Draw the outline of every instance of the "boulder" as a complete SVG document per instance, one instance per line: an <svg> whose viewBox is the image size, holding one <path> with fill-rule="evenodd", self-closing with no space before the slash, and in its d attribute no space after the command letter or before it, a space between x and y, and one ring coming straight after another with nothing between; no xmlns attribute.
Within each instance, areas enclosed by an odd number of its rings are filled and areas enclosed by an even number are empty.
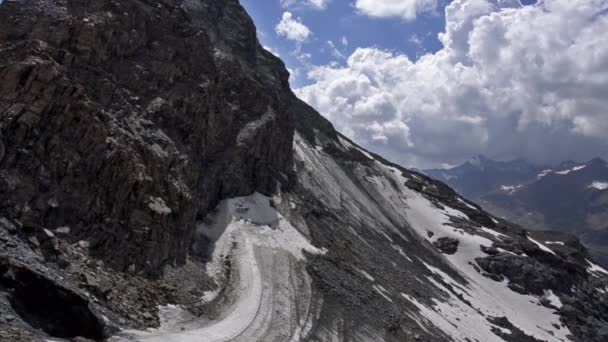
<svg viewBox="0 0 608 342"><path fill-rule="evenodd" d="M456 253L457 252L460 241L454 238L442 237L433 242L433 245L443 253L445 254L452 255Z"/></svg>
<svg viewBox="0 0 608 342"><path fill-rule="evenodd" d="M88 300L75 291L38 271L33 270L12 260L0 256L0 288L5 288L10 290L9 298L14 311L20 315L22 319L32 326L42 330L53 337L62 338L72 338L80 336L95 340L100 340L107 337L108 331L102 318L90 308Z"/></svg>

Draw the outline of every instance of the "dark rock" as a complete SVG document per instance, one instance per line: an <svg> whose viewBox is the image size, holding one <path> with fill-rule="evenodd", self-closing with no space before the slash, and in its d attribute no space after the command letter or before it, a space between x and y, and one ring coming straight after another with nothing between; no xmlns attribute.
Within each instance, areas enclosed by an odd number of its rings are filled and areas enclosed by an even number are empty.
<svg viewBox="0 0 608 342"><path fill-rule="evenodd" d="M537 259L515 255L508 253L501 253L496 255L492 255L485 258L477 258L476 261L482 270L490 274L500 275L508 278L511 284L515 284L519 292L529 293L537 295L542 295L545 289L551 289L558 290L561 292L570 292L570 285L575 278L582 277L586 277L586 272L584 268L579 265L570 263L562 259L555 261L557 267L553 267L545 262L554 259ZM542 257L547 254L543 252L539 257Z"/></svg>
<svg viewBox="0 0 608 342"><path fill-rule="evenodd" d="M500 251L494 246L489 247L482 245L480 247L483 252L489 255L496 255L500 253Z"/></svg>
<svg viewBox="0 0 608 342"><path fill-rule="evenodd" d="M96 279L92 276L88 274L84 274L83 277L83 284L87 287L93 288L97 288L99 285L97 279Z"/></svg>
<svg viewBox="0 0 608 342"><path fill-rule="evenodd" d="M498 336L502 338L506 341L513 342L543 342L535 338L526 334L520 329L512 324L506 317L489 317L488 321L493 324L509 331L508 333L500 329L493 329L493 332Z"/></svg>
<svg viewBox="0 0 608 342"><path fill-rule="evenodd" d="M104 338L107 334L103 320L89 308L89 304L87 300L72 290L41 274L15 262L4 258L0 258L0 285L11 290L10 300L13 308L21 317L25 321L32 326L42 330L54 337L67 338L82 336L96 340Z"/></svg>
<svg viewBox="0 0 608 342"><path fill-rule="evenodd" d="M504 281L505 278L501 275L496 274L484 273L483 272L483 276L487 277L495 281L500 282Z"/></svg>
<svg viewBox="0 0 608 342"><path fill-rule="evenodd" d="M456 253L458 249L459 244L460 244L459 240L451 238L446 237L442 237L433 242L433 245L443 253L450 255L452 255Z"/></svg>
<svg viewBox="0 0 608 342"><path fill-rule="evenodd" d="M5 155L5 147L2 140L2 136L0 133L0 163L1 163Z"/></svg>
<svg viewBox="0 0 608 342"><path fill-rule="evenodd" d="M0 217L0 227L4 229L11 234L16 234L18 231L17 227L12 223L10 221L3 217Z"/></svg>
<svg viewBox="0 0 608 342"><path fill-rule="evenodd" d="M68 268L71 264L70 261L64 256L60 255L56 258L55 262L59 268L64 269Z"/></svg>
<svg viewBox="0 0 608 342"><path fill-rule="evenodd" d="M0 207L7 207L11 203L32 203L27 220L42 227L71 227L71 237L89 240L91 255L104 260L114 269L158 276L166 264L184 264L197 217L203 217L223 199L258 192L269 194L276 191L278 184L289 186L292 169L293 107L297 101L290 89L284 64L258 44L253 23L237 1L164 2L160 9L157 1L125 1L102 0L93 2L3 2L0 14L0 80L0 151L3 157L0 167ZM19 218L26 214L19 205L10 218Z"/></svg>

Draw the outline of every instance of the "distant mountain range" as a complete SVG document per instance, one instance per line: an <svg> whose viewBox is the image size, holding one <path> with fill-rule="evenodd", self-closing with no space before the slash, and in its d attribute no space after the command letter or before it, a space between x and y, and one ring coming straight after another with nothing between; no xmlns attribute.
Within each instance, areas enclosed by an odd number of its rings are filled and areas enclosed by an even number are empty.
<svg viewBox="0 0 608 342"><path fill-rule="evenodd" d="M475 201L494 214L508 219L530 228L541 230L554 230L578 236L589 248L596 258L604 264L608 265L608 164L604 160L597 158L584 163L567 161L555 166L538 166L523 160L518 160L502 162L489 159L483 156L477 156L459 166L449 169L424 170L424 173L453 187L464 196Z"/></svg>

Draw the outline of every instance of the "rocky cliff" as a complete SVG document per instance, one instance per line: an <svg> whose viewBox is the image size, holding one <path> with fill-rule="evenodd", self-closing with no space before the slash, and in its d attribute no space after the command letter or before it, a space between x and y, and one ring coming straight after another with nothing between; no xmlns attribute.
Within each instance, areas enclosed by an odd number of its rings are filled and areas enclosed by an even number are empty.
<svg viewBox="0 0 608 342"><path fill-rule="evenodd" d="M594 264L578 241L566 235L532 233L487 213L440 182L402 168L364 150L335 131L330 123L291 94L284 65L258 44L252 22L236 0L4 1L0 9L0 341L78 340L143 341L510 341L605 341L608 336L608 271Z"/></svg>
<svg viewBox="0 0 608 342"><path fill-rule="evenodd" d="M197 217L203 217L224 198L255 192L271 193L288 182L291 160L292 121L289 109L293 98L287 83L288 74L280 61L258 45L253 23L236 1L47 1L5 1L0 12L0 79L0 134L1 140L0 207L4 216L33 231L69 227L74 238L88 240L92 253L120 271L145 271L153 276L159 274L164 265L184 262Z"/></svg>

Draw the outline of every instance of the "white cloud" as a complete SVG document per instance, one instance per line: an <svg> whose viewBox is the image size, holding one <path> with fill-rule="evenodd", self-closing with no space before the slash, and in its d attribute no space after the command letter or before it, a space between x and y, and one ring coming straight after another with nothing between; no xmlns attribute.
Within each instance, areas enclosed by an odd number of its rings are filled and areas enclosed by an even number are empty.
<svg viewBox="0 0 608 342"><path fill-rule="evenodd" d="M339 59L345 59L346 57L336 46L331 40L328 40L327 43L330 49L330 51L333 57Z"/></svg>
<svg viewBox="0 0 608 342"><path fill-rule="evenodd" d="M280 0L280 3L282 7L286 8L290 8L300 6L304 6L315 9L319 10L323 10L327 8L328 5L331 0Z"/></svg>
<svg viewBox="0 0 608 342"><path fill-rule="evenodd" d="M372 17L378 17L382 18L395 17L401 18L405 20L413 20L421 13L430 13L435 12L438 2L437 0L355 0L355 7L363 14Z"/></svg>
<svg viewBox="0 0 608 342"><path fill-rule="evenodd" d="M414 34L408 39L408 43L409 42L413 44L419 48L423 48L423 41L418 35Z"/></svg>
<svg viewBox="0 0 608 342"><path fill-rule="evenodd" d="M341 42L343 46L348 46L349 44L349 42L346 36L344 36L341 38Z"/></svg>
<svg viewBox="0 0 608 342"><path fill-rule="evenodd" d="M374 48L359 48L348 58L345 66L321 66L313 68L308 76L314 83L295 92L325 115L344 133L369 148L404 164L421 166L458 161L480 153L497 158L523 157L540 162L550 162L568 158L580 159L605 154L608 149L608 49L608 16L603 9L608 8L608 0L546 0L533 6L523 6L516 0L454 0L446 9L446 32L439 36L444 48L434 54L427 54L414 63L407 56Z"/></svg>
<svg viewBox="0 0 608 342"><path fill-rule="evenodd" d="M284 12L280 21L275 28L276 33L281 36L283 36L290 40L295 41L300 43L306 41L312 34L311 30L305 25L303 23L300 18L294 18L291 12Z"/></svg>

